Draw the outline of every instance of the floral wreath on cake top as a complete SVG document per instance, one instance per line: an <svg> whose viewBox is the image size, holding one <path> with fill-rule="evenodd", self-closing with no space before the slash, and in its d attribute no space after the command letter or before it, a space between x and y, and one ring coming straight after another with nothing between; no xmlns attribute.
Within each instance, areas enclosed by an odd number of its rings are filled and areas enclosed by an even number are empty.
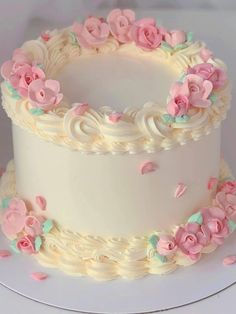
<svg viewBox="0 0 236 314"><path fill-rule="evenodd" d="M157 26L155 20L151 18L135 19L135 13L130 10L115 9L108 14L107 19L91 16L86 19L83 24L75 22L72 27L59 31L46 32L42 33L39 39L26 42L21 48L14 51L12 59L5 62L0 69L5 82L2 87L3 91L3 105L13 122L45 139L85 152L104 153L108 152L117 153L127 152L134 153L142 151L152 152L162 149L169 149L176 144L184 144L190 139L198 140L202 135L209 133L211 129L217 127L224 118L230 102L230 90L224 64L219 60L214 58L212 53L208 50L202 42L193 42L191 32L187 33L179 30L169 31L162 27ZM70 105L61 92L59 82L55 79L58 71L67 63L80 56L88 54L107 53L117 50L133 54L151 55L159 60L165 60L179 68L180 75L179 80L173 83L168 96L166 104L147 103L138 108L127 108L122 112L116 112L107 107L102 107L97 111L92 108L92 104L77 103Z"/></svg>

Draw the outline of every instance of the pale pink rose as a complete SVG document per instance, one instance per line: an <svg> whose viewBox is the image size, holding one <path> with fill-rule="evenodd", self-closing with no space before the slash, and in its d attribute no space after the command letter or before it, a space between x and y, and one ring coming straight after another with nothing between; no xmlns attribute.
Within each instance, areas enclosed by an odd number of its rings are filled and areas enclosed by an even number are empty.
<svg viewBox="0 0 236 314"><path fill-rule="evenodd" d="M232 194L228 194L223 191L216 193L215 204L225 211L227 218L234 220L236 223L236 195Z"/></svg>
<svg viewBox="0 0 236 314"><path fill-rule="evenodd" d="M76 34L78 41L81 46L85 48L91 48L95 47L95 48L99 47L105 43L109 35L110 31L108 24L103 20L105 19L94 17L89 17L85 20L84 24L81 24L77 22L74 23L72 27L72 31Z"/></svg>
<svg viewBox="0 0 236 314"><path fill-rule="evenodd" d="M214 87L216 89L221 87L224 86L225 82L226 82L227 78L226 72L222 69L216 67L212 64L208 63L200 63L202 64L198 64L193 67L188 69L188 73L191 74L196 74L200 76L205 80L211 81L213 85L213 89Z"/></svg>
<svg viewBox="0 0 236 314"><path fill-rule="evenodd" d="M27 64L18 69L14 74L10 76L9 81L11 84L13 88L15 88L22 97L27 97L28 93L28 88L32 81L39 79L43 79L45 78L45 74L43 70L36 66L31 66Z"/></svg>
<svg viewBox="0 0 236 314"><path fill-rule="evenodd" d="M173 30L169 32L167 32L165 33L164 40L172 47L174 47L179 44L184 44L182 43L186 42L186 33L184 31L178 30Z"/></svg>
<svg viewBox="0 0 236 314"><path fill-rule="evenodd" d="M27 65L31 65L31 63L28 59L27 57L21 49L16 49L13 54L12 60L9 60L3 63L1 67L1 73L2 77L6 80L9 80L11 76L15 74L21 67Z"/></svg>
<svg viewBox="0 0 236 314"><path fill-rule="evenodd" d="M35 251L34 240L35 240L32 236L28 235L23 237L18 240L16 245L19 250L24 253L31 254L35 253Z"/></svg>
<svg viewBox="0 0 236 314"><path fill-rule="evenodd" d="M203 62L207 62L209 59L214 57L212 51L211 51L208 49L204 47L204 49L203 47L200 51L200 56L203 61Z"/></svg>
<svg viewBox="0 0 236 314"><path fill-rule="evenodd" d="M178 248L186 255L191 259L195 261L199 259L200 258L203 247L208 245L210 240L210 233L208 229L204 226L200 226L199 224L195 223L189 223L183 227L179 227L179 228L176 233L175 237Z"/></svg>
<svg viewBox="0 0 236 314"><path fill-rule="evenodd" d="M3 214L2 219L2 230L4 234L8 237L11 237L16 235L22 231L24 227L24 224L27 211L24 201L16 198L13 198L10 203L9 206Z"/></svg>
<svg viewBox="0 0 236 314"><path fill-rule="evenodd" d="M110 30L112 34L119 42L123 43L127 43L131 41L132 41L131 35L130 32L132 24L135 22L135 13L131 10L127 9L123 10L119 9L113 9L109 14L107 18L107 21L110 28Z"/></svg>
<svg viewBox="0 0 236 314"><path fill-rule="evenodd" d="M131 29L131 35L133 40L136 44L137 46L142 48L145 50L151 50L155 49L159 47L163 38L163 35L161 31L157 28L155 20L151 18L144 18L134 23Z"/></svg>
<svg viewBox="0 0 236 314"><path fill-rule="evenodd" d="M213 86L211 82L207 80L204 80L202 77L195 74L190 74L185 77L183 84L180 87L179 94L185 95L189 98L189 102L191 106L198 107L206 108L210 106L212 101L208 98L212 92Z"/></svg>
<svg viewBox="0 0 236 314"><path fill-rule="evenodd" d="M165 256L171 255L172 254L176 252L177 248L176 242L174 237L167 235L161 235L157 244L157 252L162 255Z"/></svg>
<svg viewBox="0 0 236 314"><path fill-rule="evenodd" d="M204 226L206 226L210 232L211 236L211 242L215 244L219 245L223 244L224 239L229 235L228 220L227 220L225 211L223 209L216 207L212 207L210 208L206 208L202 210L203 222Z"/></svg>
<svg viewBox="0 0 236 314"><path fill-rule="evenodd" d="M167 112L171 115L175 117L178 116L186 115L190 107L189 100L187 96L183 95L176 95L175 97L170 100L167 106Z"/></svg>
<svg viewBox="0 0 236 314"><path fill-rule="evenodd" d="M33 107L40 108L46 111L51 110L57 106L63 98L63 94L60 93L60 84L58 81L54 80L48 80L44 81L40 79L33 81L29 86L28 95L30 102Z"/></svg>
<svg viewBox="0 0 236 314"><path fill-rule="evenodd" d="M218 191L220 192L221 191L226 193L227 194L236 194L236 181L227 181L223 182L220 186Z"/></svg>
<svg viewBox="0 0 236 314"><path fill-rule="evenodd" d="M27 234L33 237L37 236L41 234L42 234L42 219L39 218L32 215L25 217L25 224L24 229Z"/></svg>

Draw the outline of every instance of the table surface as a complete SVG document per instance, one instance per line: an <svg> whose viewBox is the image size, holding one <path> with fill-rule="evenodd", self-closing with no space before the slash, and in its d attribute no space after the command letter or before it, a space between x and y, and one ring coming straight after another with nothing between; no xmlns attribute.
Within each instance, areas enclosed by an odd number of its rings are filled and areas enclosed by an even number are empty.
<svg viewBox="0 0 236 314"><path fill-rule="evenodd" d="M232 38L236 32L236 25L235 21L236 15L236 11L217 11L213 12L209 11L169 11L145 11L139 12L139 16L156 16L162 23L170 28L180 28L194 32L195 38L200 38L208 43L209 48L218 54L216 56L222 59L229 65L229 73L233 86L236 82L236 42ZM198 313L207 314L235 313L235 304L236 284L212 297L191 305L169 311L170 314L200 314ZM58 313L65 314L70 312L50 307L31 301L12 292L4 287L0 286L0 293L1 309L5 309L4 314L26 314L30 313L39 314L43 313L51 314ZM236 116L236 107L232 106L231 112L228 116L227 123L223 123L222 138L222 151L224 156L230 165L236 175L236 150L233 145L236 132L236 124L234 120ZM0 109L0 166L5 164L12 154L10 128L10 123L2 109ZM28 32L22 37L22 41L26 38L32 37L36 34L40 33L40 29L45 28L45 19L40 22L37 16L37 19L32 18L30 22L31 26ZM236 98L236 92L234 88L233 93L233 102ZM55 26L50 23L47 24L51 27Z"/></svg>

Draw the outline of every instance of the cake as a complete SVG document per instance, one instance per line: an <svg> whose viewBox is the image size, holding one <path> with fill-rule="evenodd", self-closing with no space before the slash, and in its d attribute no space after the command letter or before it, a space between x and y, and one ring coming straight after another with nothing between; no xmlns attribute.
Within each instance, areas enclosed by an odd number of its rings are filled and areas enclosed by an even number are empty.
<svg viewBox="0 0 236 314"><path fill-rule="evenodd" d="M119 278L135 279L150 274L167 274L182 266L192 265L224 243L225 239L236 229L236 183L220 152L221 132L220 126L230 106L231 95L226 66L221 60L217 59L202 41L194 41L192 32L171 30L158 26L153 18L137 20L134 11L115 9L105 18L90 16L83 23L77 22L65 29L44 32L35 40L30 40L14 51L12 58L2 64L2 105L12 121L14 161L10 161L1 179L0 191L1 203L1 225L3 233L10 241L13 252L30 254L46 267L55 267L73 276L89 276L99 280Z"/></svg>

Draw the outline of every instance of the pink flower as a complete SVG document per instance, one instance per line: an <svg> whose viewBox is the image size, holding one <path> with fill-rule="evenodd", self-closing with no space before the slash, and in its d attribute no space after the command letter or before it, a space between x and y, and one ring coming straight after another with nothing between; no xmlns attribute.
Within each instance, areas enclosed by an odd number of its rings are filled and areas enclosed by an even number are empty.
<svg viewBox="0 0 236 314"><path fill-rule="evenodd" d="M200 63L202 64L198 64L193 67L188 69L188 73L191 74L196 74L200 76L205 80L211 81L213 85L214 86L212 87L216 89L221 87L224 86L225 82L227 78L226 73L224 70L220 69L209 63Z"/></svg>
<svg viewBox="0 0 236 314"><path fill-rule="evenodd" d="M25 223L25 219L27 211L24 201L16 198L13 198L10 203L8 209L3 213L2 220L2 230L4 234L8 237L11 237L16 235L22 231L24 227Z"/></svg>
<svg viewBox="0 0 236 314"><path fill-rule="evenodd" d="M172 30L174 31L167 32L165 33L164 38L167 43L172 47L175 47L176 45L184 43L186 40L186 33L184 31L178 30Z"/></svg>
<svg viewBox="0 0 236 314"><path fill-rule="evenodd" d="M213 208L206 208L202 210L203 222L204 226L206 226L210 232L211 238L211 242L215 244L220 245L222 244L224 240L228 235L229 234L228 221L226 217L226 213L221 208L215 207L211 207Z"/></svg>
<svg viewBox="0 0 236 314"><path fill-rule="evenodd" d="M117 9L113 9L109 14L107 18L107 21L110 28L110 30L112 34L119 42L123 43L127 43L131 41L132 40L130 32L132 24L135 22L135 13L131 10L127 9L123 10Z"/></svg>
<svg viewBox="0 0 236 314"><path fill-rule="evenodd" d="M155 49L160 46L163 36L161 31L157 28L155 20L151 18L145 18L138 21L132 26L131 30L131 34L132 38L138 47L140 47L147 51Z"/></svg>
<svg viewBox="0 0 236 314"><path fill-rule="evenodd" d="M189 223L183 227L179 227L177 231L175 236L176 242L180 250L191 259L195 261L199 259L200 258L203 247L208 245L210 240L210 233L207 228L196 223Z"/></svg>
<svg viewBox="0 0 236 314"><path fill-rule="evenodd" d="M208 99L212 91L213 87L212 83L208 80L204 80L202 77L195 74L190 74L185 77L184 83L180 86L179 90L179 94L183 95L188 96L190 105L197 107L208 108L211 104L211 100Z"/></svg>
<svg viewBox="0 0 236 314"><path fill-rule="evenodd" d="M207 62L210 58L213 58L213 54L211 50L210 52L210 50L206 48L202 48L200 51L200 56L203 61L203 62Z"/></svg>
<svg viewBox="0 0 236 314"><path fill-rule="evenodd" d="M25 228L24 228L26 233L31 236L34 237L39 235L42 234L42 221L43 219L38 218L32 215L25 217Z"/></svg>
<svg viewBox="0 0 236 314"><path fill-rule="evenodd" d="M28 59L27 57L21 49L16 49L13 54L12 60L9 60L3 63L1 67L1 73L2 77L6 80L10 80L11 76L15 74L20 68L26 65L31 65L31 63Z"/></svg>
<svg viewBox="0 0 236 314"><path fill-rule="evenodd" d="M215 202L217 206L218 206L225 211L227 218L234 220L236 223L236 195L230 194L228 194L223 191L216 193L216 197Z"/></svg>
<svg viewBox="0 0 236 314"><path fill-rule="evenodd" d="M173 98L171 99L167 106L167 111L170 115L175 116L181 116L187 114L188 111L190 107L189 100L187 96L183 95L177 95Z"/></svg>
<svg viewBox="0 0 236 314"><path fill-rule="evenodd" d="M158 253L164 256L167 256L176 252L177 248L176 242L174 237L168 235L164 235L160 237L158 242L157 245L157 249Z"/></svg>
<svg viewBox="0 0 236 314"><path fill-rule="evenodd" d="M40 68L35 66L31 66L27 64L25 64L25 65L19 68L14 74L10 76L9 81L13 87L14 88L15 88L22 97L27 97L28 93L28 89L31 82L38 79L44 79L45 77L45 73Z"/></svg>
<svg viewBox="0 0 236 314"><path fill-rule="evenodd" d="M218 191L221 191L226 193L227 194L236 194L236 181L225 181L225 182L221 184Z"/></svg>
<svg viewBox="0 0 236 314"><path fill-rule="evenodd" d="M30 254L35 253L34 238L32 236L28 235L24 237L22 237L22 238L18 240L16 245L19 250L25 253L26 253Z"/></svg>
<svg viewBox="0 0 236 314"><path fill-rule="evenodd" d="M30 102L33 107L40 108L46 111L51 110L57 106L63 98L63 94L60 93L60 85L58 81L54 80L48 80L44 81L40 79L33 81L29 86L28 95Z"/></svg>
<svg viewBox="0 0 236 314"><path fill-rule="evenodd" d="M82 47L87 48L99 47L106 42L110 32L108 24L101 18L93 17L89 17L85 20L84 24L80 24L77 22L74 23L72 28L73 32L77 35L77 38L79 43Z"/></svg>

